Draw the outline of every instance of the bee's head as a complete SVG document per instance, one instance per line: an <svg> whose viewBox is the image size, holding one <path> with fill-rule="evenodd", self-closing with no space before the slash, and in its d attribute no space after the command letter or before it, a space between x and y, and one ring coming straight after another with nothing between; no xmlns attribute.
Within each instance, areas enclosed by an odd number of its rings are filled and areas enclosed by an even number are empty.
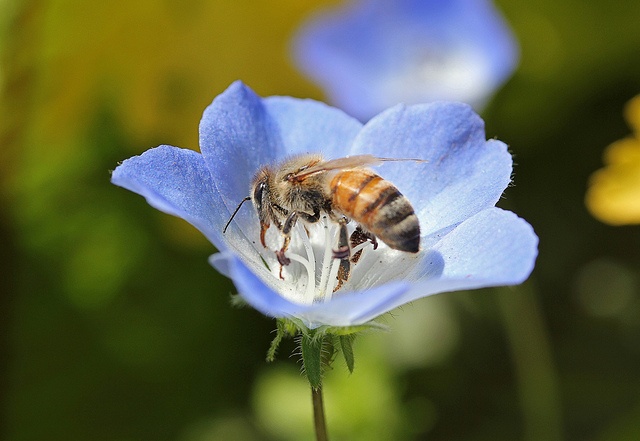
<svg viewBox="0 0 640 441"><path fill-rule="evenodd" d="M262 220L265 215L264 212L265 203L268 196L268 172L262 168L258 173L252 182L250 196L246 196L238 205L230 217L223 230L223 235L235 216L238 212L243 204L248 201L251 200L257 211L260 219Z"/></svg>

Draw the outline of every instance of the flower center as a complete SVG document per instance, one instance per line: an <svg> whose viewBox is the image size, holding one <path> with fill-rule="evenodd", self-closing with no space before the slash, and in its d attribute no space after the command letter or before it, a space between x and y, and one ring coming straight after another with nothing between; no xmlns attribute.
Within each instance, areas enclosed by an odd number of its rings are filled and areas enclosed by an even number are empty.
<svg viewBox="0 0 640 441"><path fill-rule="evenodd" d="M408 59L403 69L397 70L390 76L385 79L385 88L388 97L393 97L395 101L416 102L416 97L428 96L430 101L447 98L474 103L482 99L484 93L491 85L485 60L479 59L476 54L463 48L452 47L447 53L429 52L418 52Z"/></svg>
<svg viewBox="0 0 640 441"><path fill-rule="evenodd" d="M329 301L340 288L336 289L341 260L333 257L333 250L337 249L339 230L339 225L329 220L325 217L315 224L305 226L299 221L292 230L291 244L285 255L293 262L282 268L282 273L286 287L284 295L294 301L304 304ZM362 250L371 243L365 242L352 249L350 253L352 257L357 251ZM280 269L277 265L270 270L278 277ZM350 268L353 269L354 263L350 263Z"/></svg>

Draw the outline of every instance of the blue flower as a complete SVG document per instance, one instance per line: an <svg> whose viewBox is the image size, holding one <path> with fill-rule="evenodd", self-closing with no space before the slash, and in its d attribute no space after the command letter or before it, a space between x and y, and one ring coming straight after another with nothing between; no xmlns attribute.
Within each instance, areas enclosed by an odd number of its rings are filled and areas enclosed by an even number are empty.
<svg viewBox="0 0 640 441"><path fill-rule="evenodd" d="M359 0L336 9L319 14L304 24L294 40L294 59L299 69L324 88L330 102L363 121L398 103L412 104L442 100L467 102L480 110L495 90L514 72L518 59L518 46L508 26L489 0Z"/></svg>
<svg viewBox="0 0 640 441"><path fill-rule="evenodd" d="M485 140L484 123L468 105L459 103L435 103L410 106L398 105L377 116L364 125L343 112L316 101L277 96L262 98L238 81L217 97L205 111L200 126L200 152L163 145L124 161L112 174L112 182L144 196L149 204L162 211L183 218L199 229L220 251L209 259L214 267L232 279L240 294L250 305L268 316L300 319L309 329L323 325L344 326L363 324L403 304L434 293L521 283L531 274L537 253L537 238L529 224L511 212L494 207L510 182L513 162L505 144L497 140ZM260 226L254 207L243 206L223 235L223 228L242 199L249 194L252 178L260 167L303 152L320 152L328 159L360 154L399 158L423 158L426 162L386 162L375 170L395 184L411 202L421 223L421 252L414 254L392 250L382 242L376 250L368 243L347 282L334 293L336 260L330 256L336 242L334 223L325 220L312 225L297 224L288 254L292 261L279 277L280 266L273 250L278 249L282 239L274 227L267 232L267 250L260 243Z"/></svg>

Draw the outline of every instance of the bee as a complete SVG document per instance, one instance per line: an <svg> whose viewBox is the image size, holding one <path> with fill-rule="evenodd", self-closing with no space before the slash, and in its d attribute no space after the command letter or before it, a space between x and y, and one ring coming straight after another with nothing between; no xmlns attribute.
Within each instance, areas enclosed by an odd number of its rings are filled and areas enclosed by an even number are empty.
<svg viewBox="0 0 640 441"><path fill-rule="evenodd" d="M238 206L224 228L224 232L244 202L251 200L257 212L260 224L260 242L266 249L265 234L272 224L279 230L284 239L282 247L275 252L281 267L290 263L286 255L290 242L292 229L298 220L311 224L318 222L323 214L339 225L338 248L333 251L333 257L341 260L338 275L338 289L349 276L350 262L355 263L359 257L361 250L351 257L351 248L370 240L375 250L378 245L377 238L393 249L416 254L420 248L420 227L418 218L408 199L391 183L367 167L386 161L395 161L399 159L381 158L370 155L358 155L330 160L325 160L320 154L304 154L287 159L275 166L269 165L260 168L252 181L250 194ZM358 224L349 238L346 225L351 219Z"/></svg>

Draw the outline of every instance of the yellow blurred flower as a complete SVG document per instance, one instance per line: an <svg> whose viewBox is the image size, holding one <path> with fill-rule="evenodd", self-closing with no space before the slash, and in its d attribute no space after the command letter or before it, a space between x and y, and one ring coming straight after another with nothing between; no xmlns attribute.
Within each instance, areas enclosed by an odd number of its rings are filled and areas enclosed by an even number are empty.
<svg viewBox="0 0 640 441"><path fill-rule="evenodd" d="M625 116L635 134L612 144L605 150L604 157L605 167L597 171L592 175L589 188L586 195L586 205L593 216L604 222L612 225L635 224L640 224L640 94L629 102L625 110Z"/></svg>
<svg viewBox="0 0 640 441"><path fill-rule="evenodd" d="M24 2L8 25L6 45L11 48L5 58L9 66L5 88L19 86L18 76L27 82L28 94L19 105L31 105L28 126L44 139L66 139L77 135L92 117L96 107L105 106L117 113L128 134L140 139L164 139L184 147L197 148L197 125L202 110L229 82L240 79L252 84L263 94L287 94L308 92L310 88L289 64L287 48L290 32L312 6L291 0L277 0L270 2L204 2L197 0L157 2L153 0L123 1L90 4L79 0L47 0L37 3Z"/></svg>

